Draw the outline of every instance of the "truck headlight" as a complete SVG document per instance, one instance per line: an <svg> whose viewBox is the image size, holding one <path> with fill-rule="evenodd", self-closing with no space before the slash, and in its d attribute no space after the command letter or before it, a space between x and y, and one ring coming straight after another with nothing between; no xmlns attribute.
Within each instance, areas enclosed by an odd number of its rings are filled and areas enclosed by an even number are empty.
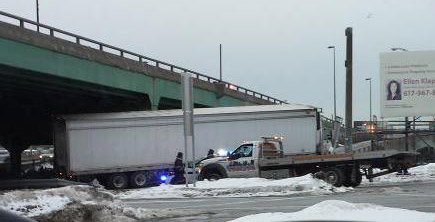
<svg viewBox="0 0 435 222"><path fill-rule="evenodd" d="M217 153L218 153L219 156L227 156L228 154L228 152L224 149L219 149Z"/></svg>

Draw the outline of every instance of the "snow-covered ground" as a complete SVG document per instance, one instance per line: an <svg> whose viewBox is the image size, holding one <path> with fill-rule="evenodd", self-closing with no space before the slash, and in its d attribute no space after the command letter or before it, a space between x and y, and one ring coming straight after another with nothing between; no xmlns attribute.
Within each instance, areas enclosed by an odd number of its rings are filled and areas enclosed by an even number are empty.
<svg viewBox="0 0 435 222"><path fill-rule="evenodd" d="M378 177L374 178L372 183L371 183L367 180L364 177L362 184L363 185L369 185L371 184L376 185L385 184L385 185L404 182L413 182L426 181L435 180L435 163L430 163L430 164L419 166L412 168L411 168L407 171L411 174L409 175L397 175L397 173L393 173Z"/></svg>
<svg viewBox="0 0 435 222"><path fill-rule="evenodd" d="M270 222L287 221L315 221L319 220L324 221L360 221L383 222L407 222L411 221L426 222L431 222L435 221L435 214L397 208L391 208L365 203L349 203L344 201L334 200L327 200L314 205L297 212L289 213L283 213L279 212L250 215L233 220L233 222L259 222L266 221Z"/></svg>
<svg viewBox="0 0 435 222"><path fill-rule="evenodd" d="M119 192L116 196L122 199L143 199L166 198L189 198L218 197L238 197L261 196L283 196L305 194L329 194L337 192L345 192L352 189L343 187L337 188L321 180L313 178L310 174L306 176L276 180L272 180L260 178L229 178L216 181L201 181L197 182L196 187L181 185L161 185L157 187L124 191Z"/></svg>
<svg viewBox="0 0 435 222"><path fill-rule="evenodd" d="M20 215L33 218L39 221L75 221L79 222L86 221L130 221L143 220L155 218L164 218L181 216L196 215L204 213L204 212L184 210L178 211L169 209L155 210L125 207L123 203L112 194L104 189L89 187L91 186L70 186L66 187L41 190L24 190L7 192L0 195L0 208L7 210Z"/></svg>
<svg viewBox="0 0 435 222"><path fill-rule="evenodd" d="M284 196L304 194L311 194L315 195L328 194L352 190L352 188L338 187L334 187L321 180L314 178L310 175L305 176L278 180L271 180L260 178L229 178L216 181L201 181L197 182L196 187L181 185L161 185L157 187L130 190L117 192L116 196L122 199L145 199L168 198L189 198L218 197L238 197L261 196ZM425 165L416 167L409 169L410 175L399 176L394 173L375 178L373 184L364 178L362 186L378 185L405 182L409 182L435 180L435 163Z"/></svg>
<svg viewBox="0 0 435 222"><path fill-rule="evenodd" d="M94 221L112 220L123 218L127 220L139 220L152 218L171 217L204 213L200 212L137 209L125 207L120 199L146 199L169 198L193 198L216 197L239 197L262 196L285 196L311 194L309 195L318 195L338 193L352 190L352 188L334 187L321 180L314 178L310 175L305 176L278 180L271 180L260 178L231 178L214 181L203 181L197 182L196 187L180 185L163 185L155 187L122 191L108 191L101 188L95 188L88 186L73 186L41 190L23 190L7 192L0 195L0 208L8 210L22 215L39 219L66 218L73 215L78 219L91 216ZM375 178L373 183L363 180L363 186L382 184L392 184L396 183L435 180L435 163L409 169L410 176L399 176L394 173ZM314 210L342 208L349 209L356 206L368 208L365 210L389 212L393 209L369 205L353 205L348 203L334 202L324 202L293 214L272 213L268 215L272 218L278 218L297 215ZM355 210L356 215L361 212Z"/></svg>

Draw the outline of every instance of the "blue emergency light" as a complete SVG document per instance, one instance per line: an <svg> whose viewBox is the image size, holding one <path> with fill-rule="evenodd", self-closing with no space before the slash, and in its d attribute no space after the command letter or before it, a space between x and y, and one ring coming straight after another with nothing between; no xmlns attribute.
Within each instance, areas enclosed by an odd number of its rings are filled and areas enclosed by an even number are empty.
<svg viewBox="0 0 435 222"><path fill-rule="evenodd" d="M165 175L163 175L160 177L161 181L166 181L167 180L167 176Z"/></svg>

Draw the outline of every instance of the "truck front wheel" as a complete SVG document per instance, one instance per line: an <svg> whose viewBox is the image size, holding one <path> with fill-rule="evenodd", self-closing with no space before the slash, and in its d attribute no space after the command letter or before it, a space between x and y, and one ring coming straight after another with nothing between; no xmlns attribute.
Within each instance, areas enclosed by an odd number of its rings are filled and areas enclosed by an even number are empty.
<svg viewBox="0 0 435 222"><path fill-rule="evenodd" d="M344 179L344 174L342 170L338 168L330 168L332 169L328 169L325 174L325 181L330 184L334 186L338 187L342 186Z"/></svg>
<svg viewBox="0 0 435 222"><path fill-rule="evenodd" d="M122 189L127 188L128 184L128 178L125 174L119 173L121 174L114 174L110 175L107 182L109 187L113 189Z"/></svg>
<svg viewBox="0 0 435 222"><path fill-rule="evenodd" d="M206 179L211 181L218 180L223 178L220 174L216 173L208 173L203 177Z"/></svg>

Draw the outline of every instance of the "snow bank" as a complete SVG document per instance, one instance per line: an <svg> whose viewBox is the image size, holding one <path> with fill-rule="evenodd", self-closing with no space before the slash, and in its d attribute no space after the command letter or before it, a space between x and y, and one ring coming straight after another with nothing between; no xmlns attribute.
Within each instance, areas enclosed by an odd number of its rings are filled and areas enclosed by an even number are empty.
<svg viewBox="0 0 435 222"><path fill-rule="evenodd" d="M34 190L36 191L23 190L8 192L0 196L0 208L12 211L18 214L27 216L32 217L37 216L43 214L47 214L64 208L68 204L74 201L79 200L87 200L91 199L92 195L91 194L86 186L76 186L72 187L68 187L58 188L43 190Z"/></svg>
<svg viewBox="0 0 435 222"><path fill-rule="evenodd" d="M264 213L242 217L232 221L235 222L245 222L267 221L271 222L286 221L303 221L301 220L315 221L319 220L324 221L355 221L388 222L402 222L417 221L422 222L431 221L431 222L435 221L435 213L427 213L397 208L390 208L377 205L362 203L355 204L337 200L327 200L329 201L324 201L300 211L292 213L282 213L278 212L274 213Z"/></svg>
<svg viewBox="0 0 435 222"><path fill-rule="evenodd" d="M392 184L402 182L413 182L426 181L435 180L435 163L430 163L430 164L419 166L412 168L411 168L407 171L411 174L409 175L397 175L397 173L393 173L378 177L374 178L372 183L371 183L367 180L364 177L362 184L366 185L371 184Z"/></svg>
<svg viewBox="0 0 435 222"><path fill-rule="evenodd" d="M191 185L187 188L183 185L163 185L156 187L125 191L118 193L117 196L122 199L142 199L165 198L210 197L214 197L218 196L223 197L238 197L261 196L283 196L303 194L328 194L336 192L344 192L353 188L337 188L321 180L313 178L310 174L306 176L276 180L272 180L261 178L229 178L216 181L198 181L195 188Z"/></svg>
<svg viewBox="0 0 435 222"><path fill-rule="evenodd" d="M143 220L157 218L163 218L203 214L204 212L184 210L183 211L169 210L153 210L138 208L125 207L123 203L112 194L104 189L99 189L88 186L70 186L66 187L41 190L24 190L8 192L0 195L0 208L28 217L32 217L38 221L69 221L73 222L92 221L130 221Z"/></svg>

